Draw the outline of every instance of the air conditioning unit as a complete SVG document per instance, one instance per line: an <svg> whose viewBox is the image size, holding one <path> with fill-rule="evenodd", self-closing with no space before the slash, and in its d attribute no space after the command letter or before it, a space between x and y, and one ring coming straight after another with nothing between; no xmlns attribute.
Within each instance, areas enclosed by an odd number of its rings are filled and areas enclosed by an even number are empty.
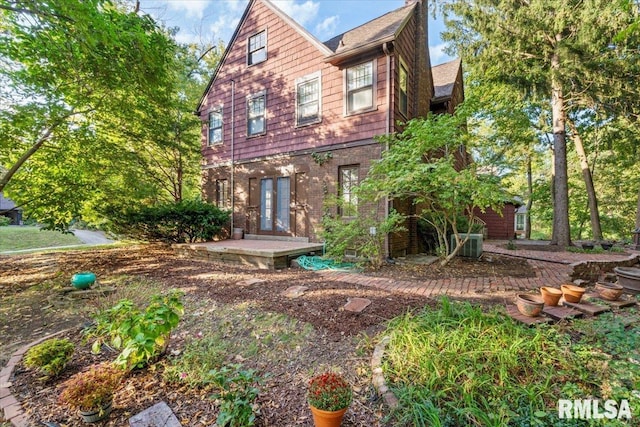
<svg viewBox="0 0 640 427"><path fill-rule="evenodd" d="M457 256L467 257L478 258L482 255L483 251L482 245L483 241L483 234L469 234L469 238L458 253ZM454 251L457 246L456 243L455 235L450 235L450 248L452 252ZM464 240L466 235L461 233L460 238Z"/></svg>

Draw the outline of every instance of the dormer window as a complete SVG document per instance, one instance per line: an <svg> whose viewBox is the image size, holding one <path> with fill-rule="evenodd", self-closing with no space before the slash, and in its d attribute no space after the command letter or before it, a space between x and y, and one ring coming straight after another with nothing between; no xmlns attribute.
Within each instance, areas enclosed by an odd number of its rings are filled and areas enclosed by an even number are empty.
<svg viewBox="0 0 640 427"><path fill-rule="evenodd" d="M266 43L267 41L266 30L249 37L248 44L248 50L247 65L253 65L265 61L267 58L267 48Z"/></svg>

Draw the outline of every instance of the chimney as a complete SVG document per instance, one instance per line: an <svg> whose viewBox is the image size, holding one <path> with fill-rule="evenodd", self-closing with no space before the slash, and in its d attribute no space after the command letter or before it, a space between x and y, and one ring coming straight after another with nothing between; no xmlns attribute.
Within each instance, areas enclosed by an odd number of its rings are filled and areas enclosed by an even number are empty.
<svg viewBox="0 0 640 427"><path fill-rule="evenodd" d="M428 0L405 0L405 5L417 4L414 12L414 16L416 25L415 44L415 66L414 71L417 77L414 81L415 87L414 93L419 94L414 99L413 111L416 115L421 117L426 116L430 109L430 101L433 97L434 92L433 83L428 45Z"/></svg>

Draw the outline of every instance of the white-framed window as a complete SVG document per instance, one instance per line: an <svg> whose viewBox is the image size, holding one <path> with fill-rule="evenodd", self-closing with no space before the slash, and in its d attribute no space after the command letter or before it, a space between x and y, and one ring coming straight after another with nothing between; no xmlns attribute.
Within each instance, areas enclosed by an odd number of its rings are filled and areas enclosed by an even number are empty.
<svg viewBox="0 0 640 427"><path fill-rule="evenodd" d="M302 77L296 80L296 125L299 126L321 122L321 71Z"/></svg>
<svg viewBox="0 0 640 427"><path fill-rule="evenodd" d="M525 225L526 215L523 213L516 213L515 220L516 218L516 231L525 231Z"/></svg>
<svg viewBox="0 0 640 427"><path fill-rule="evenodd" d="M247 64L250 66L265 61L267 58L267 36L266 29L248 38Z"/></svg>
<svg viewBox="0 0 640 427"><path fill-rule="evenodd" d="M406 117L408 117L408 68L402 59L400 57L398 73L399 93L399 109L402 114Z"/></svg>
<svg viewBox="0 0 640 427"><path fill-rule="evenodd" d="M339 198L340 202L338 208L338 213L340 217L357 217L358 200L353 190L358 185L359 175L359 165L339 166Z"/></svg>
<svg viewBox="0 0 640 427"><path fill-rule="evenodd" d="M208 117L208 145L214 145L219 144L223 142L223 122L222 109L221 107L210 111Z"/></svg>
<svg viewBox="0 0 640 427"><path fill-rule="evenodd" d="M247 136L263 135L266 131L266 92L263 91L256 94L249 95L247 98Z"/></svg>
<svg viewBox="0 0 640 427"><path fill-rule="evenodd" d="M371 110L375 107L375 87L376 83L375 72L376 61L373 60L350 67L345 70L346 115Z"/></svg>
<svg viewBox="0 0 640 427"><path fill-rule="evenodd" d="M225 209L229 207L229 185L227 179L217 179L216 182L216 204L220 209Z"/></svg>

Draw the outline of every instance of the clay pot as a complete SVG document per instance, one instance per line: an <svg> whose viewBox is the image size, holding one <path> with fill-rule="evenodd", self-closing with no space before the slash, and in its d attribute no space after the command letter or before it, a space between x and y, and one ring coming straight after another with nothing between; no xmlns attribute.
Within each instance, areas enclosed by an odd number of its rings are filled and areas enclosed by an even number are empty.
<svg viewBox="0 0 640 427"><path fill-rule="evenodd" d="M585 292L584 288L575 285L569 284L565 284L560 286L563 293L563 296L566 302L575 303L579 303L582 297Z"/></svg>
<svg viewBox="0 0 640 427"><path fill-rule="evenodd" d="M544 301L544 304L548 306L557 306L559 301L563 294L561 290L556 288L550 287L541 287L540 289L541 295Z"/></svg>
<svg viewBox="0 0 640 427"><path fill-rule="evenodd" d="M315 427L339 427L341 424L344 415L348 408L346 408L336 411L327 411L321 410L310 405L310 407L313 417Z"/></svg>
<svg viewBox="0 0 640 427"><path fill-rule="evenodd" d="M539 316L544 306L544 301L541 297L537 295L527 294L517 294L516 297L516 305L518 309L523 315L531 317L535 317Z"/></svg>
<svg viewBox="0 0 640 427"><path fill-rule="evenodd" d="M615 301L619 299L624 290L623 286L614 283L602 282L597 282L595 288L596 291L601 298L607 300L611 301Z"/></svg>

